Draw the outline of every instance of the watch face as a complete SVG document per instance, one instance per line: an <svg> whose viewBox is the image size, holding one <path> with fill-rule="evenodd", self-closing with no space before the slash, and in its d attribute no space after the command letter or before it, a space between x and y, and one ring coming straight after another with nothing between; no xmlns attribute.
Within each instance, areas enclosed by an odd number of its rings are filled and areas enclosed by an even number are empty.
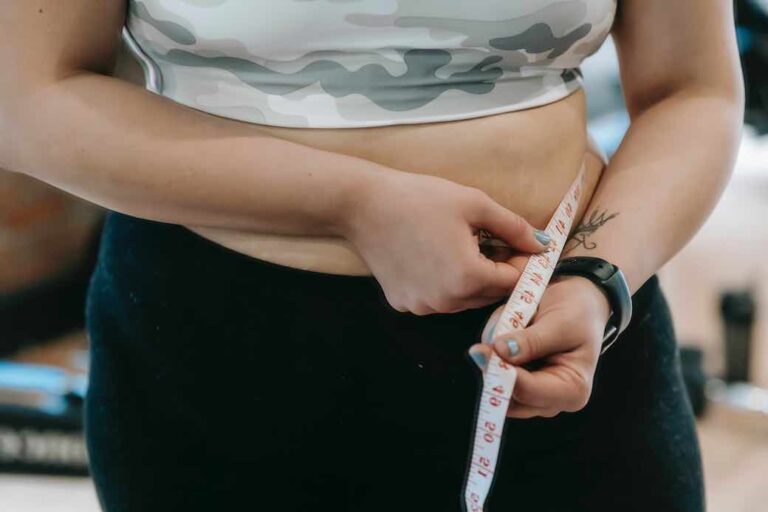
<svg viewBox="0 0 768 512"><path fill-rule="evenodd" d="M613 265L607 262L603 262L596 266L596 272L600 277L601 279L605 281L609 279L616 273L618 269Z"/></svg>

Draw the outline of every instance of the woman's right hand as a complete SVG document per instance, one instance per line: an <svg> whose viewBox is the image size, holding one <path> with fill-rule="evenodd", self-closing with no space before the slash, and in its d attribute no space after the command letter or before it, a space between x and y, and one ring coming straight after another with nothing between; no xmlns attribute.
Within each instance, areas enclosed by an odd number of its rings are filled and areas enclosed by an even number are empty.
<svg viewBox="0 0 768 512"><path fill-rule="evenodd" d="M435 176L391 170L379 174L366 189L348 218L348 228L344 235L355 247L381 286L390 305L398 311L424 315L435 313L451 313L492 304L510 295L520 275L520 271L507 261L495 261L482 254L478 242L478 231L484 229L505 242L513 249L529 253L544 252L548 247L537 238L549 243L545 233L536 230L524 219L496 202L483 191Z"/></svg>

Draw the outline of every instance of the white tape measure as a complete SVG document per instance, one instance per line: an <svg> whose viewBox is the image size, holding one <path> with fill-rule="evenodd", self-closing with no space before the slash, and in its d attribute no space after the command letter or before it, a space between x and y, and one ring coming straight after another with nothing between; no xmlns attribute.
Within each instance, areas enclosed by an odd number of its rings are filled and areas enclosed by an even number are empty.
<svg viewBox="0 0 768 512"><path fill-rule="evenodd" d="M490 491L498 461L504 424L517 375L515 368L497 355L494 350L483 373L483 386L475 426L471 457L465 483L464 495L466 512L482 512ZM512 293L501 314L494 330L494 337L526 327L534 315L567 239L582 194L585 169L583 165L581 170L550 220L545 230L552 240L549 251L530 257Z"/></svg>

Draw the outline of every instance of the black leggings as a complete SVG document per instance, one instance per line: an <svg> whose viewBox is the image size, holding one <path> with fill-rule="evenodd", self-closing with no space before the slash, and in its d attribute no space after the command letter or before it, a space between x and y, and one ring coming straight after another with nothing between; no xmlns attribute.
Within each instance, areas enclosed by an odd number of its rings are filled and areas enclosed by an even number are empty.
<svg viewBox="0 0 768 512"><path fill-rule="evenodd" d="M87 322L92 344L91 381L86 404L86 430L93 475L103 508L110 512L188 511L192 510L449 512L461 510L461 494L480 382L479 373L466 354L492 311L503 302L457 313L422 316L400 313L388 305L376 280L370 276L346 276L300 270L241 255L209 241L182 227L110 213L104 228L100 253L88 295ZM635 315L628 329L600 361L592 399L584 410L547 419L509 420L489 511L703 511L701 462L692 414L681 380L677 348L667 305L654 275L634 296Z"/></svg>

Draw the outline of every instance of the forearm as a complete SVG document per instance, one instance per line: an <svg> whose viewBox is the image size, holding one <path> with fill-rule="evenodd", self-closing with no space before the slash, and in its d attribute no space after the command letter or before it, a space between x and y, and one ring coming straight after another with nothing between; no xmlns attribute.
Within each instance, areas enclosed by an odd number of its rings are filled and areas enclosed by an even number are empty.
<svg viewBox="0 0 768 512"><path fill-rule="evenodd" d="M340 234L344 220L342 213L350 209L377 168L373 163L263 135L257 126L209 115L178 104L118 79L94 73L81 73L34 89L0 108L0 165L33 176L101 206L140 217L167 222L291 234Z"/></svg>
<svg viewBox="0 0 768 512"><path fill-rule="evenodd" d="M622 144L605 171L583 218L566 247L566 256L592 255L606 259L622 269L633 293L654 273L692 238L712 211L729 179L737 151L742 117L740 98L691 92L678 92L656 102L635 116Z"/></svg>

